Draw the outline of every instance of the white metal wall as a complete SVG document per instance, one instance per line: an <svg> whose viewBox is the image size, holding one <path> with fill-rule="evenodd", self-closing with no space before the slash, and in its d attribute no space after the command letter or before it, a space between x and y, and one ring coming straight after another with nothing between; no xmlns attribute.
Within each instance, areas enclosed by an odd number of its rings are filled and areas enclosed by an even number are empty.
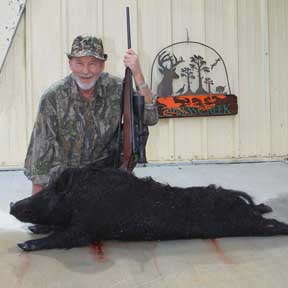
<svg viewBox="0 0 288 288"><path fill-rule="evenodd" d="M148 82L152 63L157 51L171 43L186 40L186 28L188 28L190 40L203 42L217 50L225 60L228 70L232 92L238 96L239 114L235 116L171 119L162 119L157 126L151 128L148 149L148 157L150 161L177 161L197 159L218 159L260 157L284 157L288 155L288 96L286 90L288 59L288 0L116 0L27 0L26 5L26 13L22 20L0 77L0 167L22 166L40 96L45 88L69 72L65 52L69 50L73 37L83 33L91 33L102 37L109 57L106 68L110 72L122 77L124 72L122 57L126 47L125 6L131 6L132 45L139 53L144 73Z"/></svg>

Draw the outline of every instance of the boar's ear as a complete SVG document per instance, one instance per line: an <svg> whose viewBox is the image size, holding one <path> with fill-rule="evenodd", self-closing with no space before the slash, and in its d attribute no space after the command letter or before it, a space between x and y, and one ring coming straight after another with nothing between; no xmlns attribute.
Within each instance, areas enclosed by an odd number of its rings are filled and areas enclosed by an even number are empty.
<svg viewBox="0 0 288 288"><path fill-rule="evenodd" d="M56 179L55 183L57 192L65 192L69 191L70 188L72 184L73 180L73 175L74 169L72 168L68 169L67 169L61 173L59 177Z"/></svg>
<svg viewBox="0 0 288 288"><path fill-rule="evenodd" d="M55 208L58 209L59 207L59 202L60 204L65 196L63 193L58 193L49 196L49 200L47 201L45 210L43 208L43 212L44 211L48 211L48 216L51 212L52 214L55 210Z"/></svg>

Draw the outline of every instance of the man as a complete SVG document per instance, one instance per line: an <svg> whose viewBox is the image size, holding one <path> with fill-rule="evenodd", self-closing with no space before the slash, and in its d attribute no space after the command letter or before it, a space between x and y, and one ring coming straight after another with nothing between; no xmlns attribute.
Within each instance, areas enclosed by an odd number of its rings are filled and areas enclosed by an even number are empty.
<svg viewBox="0 0 288 288"><path fill-rule="evenodd" d="M72 73L47 89L41 97L38 113L25 160L24 173L33 183L32 194L37 193L64 170L68 167L79 167L96 162L103 166L111 164L111 158L117 146L117 134L120 115L120 98L122 91L122 79L103 73L107 56L104 52L102 40L92 36L82 35L75 38L72 45L71 53L67 53L70 68ZM151 92L146 83L141 69L138 57L133 50L129 48L124 57L124 65L130 68L139 93L145 97L144 125L155 125L158 120L157 108L153 101Z"/></svg>

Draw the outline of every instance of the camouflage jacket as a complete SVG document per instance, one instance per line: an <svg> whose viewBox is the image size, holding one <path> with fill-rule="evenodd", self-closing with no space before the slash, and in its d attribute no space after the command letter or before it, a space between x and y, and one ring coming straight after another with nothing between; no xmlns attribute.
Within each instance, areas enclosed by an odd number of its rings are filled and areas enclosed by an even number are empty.
<svg viewBox="0 0 288 288"><path fill-rule="evenodd" d="M58 175L68 167L80 167L109 157L115 149L117 145L117 137L114 137L118 130L120 115L120 98L122 91L122 79L112 76L107 73L102 73L96 83L95 88L94 96L92 100L88 101L80 94L77 86L71 75L58 82L53 85L42 95L37 116L31 137L24 165L24 174L35 184L46 185L52 179ZM157 124L158 116L156 105L146 103L144 113L144 124L149 125Z"/></svg>

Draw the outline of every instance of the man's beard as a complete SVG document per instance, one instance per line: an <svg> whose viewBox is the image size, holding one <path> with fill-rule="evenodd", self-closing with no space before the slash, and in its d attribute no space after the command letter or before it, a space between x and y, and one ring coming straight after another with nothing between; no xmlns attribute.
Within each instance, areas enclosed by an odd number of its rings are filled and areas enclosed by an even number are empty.
<svg viewBox="0 0 288 288"><path fill-rule="evenodd" d="M89 75L91 74L85 75L83 75L77 76L72 73L72 75L73 79L74 79L81 90L89 90L95 86L96 82L97 81L99 77L96 77L91 83L87 84L82 83L80 79L80 77L85 78L90 78L94 76L95 75Z"/></svg>

